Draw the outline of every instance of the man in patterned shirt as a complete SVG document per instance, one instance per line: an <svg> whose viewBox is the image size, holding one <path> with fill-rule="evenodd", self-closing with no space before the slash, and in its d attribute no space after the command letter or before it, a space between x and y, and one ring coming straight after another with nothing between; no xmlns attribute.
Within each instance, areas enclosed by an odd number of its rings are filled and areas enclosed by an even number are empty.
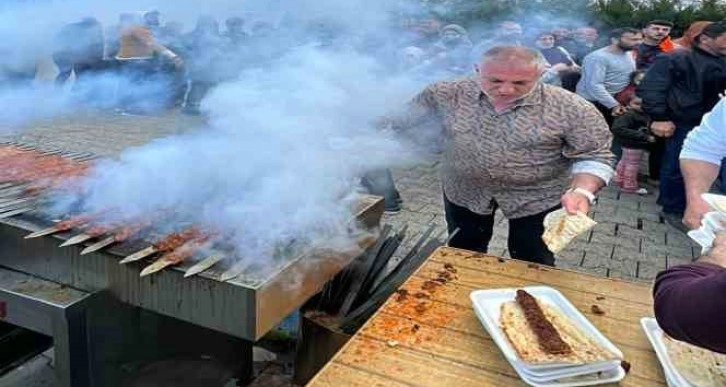
<svg viewBox="0 0 726 387"><path fill-rule="evenodd" d="M387 119L391 128L400 132L415 134L415 128L433 119L441 124L445 140L442 173L446 218L451 239L450 246L485 252L492 236L495 210L499 207L509 220L508 246L511 257L554 266L554 257L541 240L544 216L562 206L570 213L588 212L594 196L612 178L614 157L610 151L612 136L604 119L594 106L578 96L560 88L541 84L538 80L546 66L537 52L523 47L503 46L490 49L483 56L477 68L478 75L458 80L434 83L423 90L410 104L404 115Z"/></svg>

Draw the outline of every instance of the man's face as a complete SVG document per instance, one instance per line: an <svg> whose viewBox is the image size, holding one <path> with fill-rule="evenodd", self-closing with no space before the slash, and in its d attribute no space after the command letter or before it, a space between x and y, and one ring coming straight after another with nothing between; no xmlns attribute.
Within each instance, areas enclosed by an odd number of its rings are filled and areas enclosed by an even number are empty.
<svg viewBox="0 0 726 387"><path fill-rule="evenodd" d="M504 22L500 24L497 35L501 37L518 38L522 37L523 31L522 27L518 23L512 22Z"/></svg>
<svg viewBox="0 0 726 387"><path fill-rule="evenodd" d="M415 24L414 30L424 36L429 36L438 34L441 27L441 23L435 19L422 19Z"/></svg>
<svg viewBox="0 0 726 387"><path fill-rule="evenodd" d="M555 43L555 39L554 35L543 35L539 36L536 42L537 47L542 49L546 49L554 47Z"/></svg>
<svg viewBox="0 0 726 387"><path fill-rule="evenodd" d="M659 42L666 38L670 33L671 27L663 25L652 24L643 29L643 35L647 40L655 42Z"/></svg>
<svg viewBox="0 0 726 387"><path fill-rule="evenodd" d="M567 28L561 27L557 27L552 30L553 35L556 40L560 40L568 38L570 36L570 32Z"/></svg>
<svg viewBox="0 0 726 387"><path fill-rule="evenodd" d="M520 59L510 61L488 61L483 63L478 66L480 83L482 90L489 98L494 105L509 104L521 98L530 92L535 86L539 80L540 72L537 65L533 63L528 63Z"/></svg>
<svg viewBox="0 0 726 387"><path fill-rule="evenodd" d="M705 50L719 56L726 56L726 33L725 33L713 38L704 35L700 37L700 47Z"/></svg>
<svg viewBox="0 0 726 387"><path fill-rule="evenodd" d="M594 44L597 40L599 35L596 29L592 28L578 28L574 34L574 38L577 42L589 44Z"/></svg>
<svg viewBox="0 0 726 387"><path fill-rule="evenodd" d="M616 42L619 48L624 51L629 51L633 49L638 46L642 42L643 38L642 34L638 33L637 34L631 33L624 33Z"/></svg>
<svg viewBox="0 0 726 387"><path fill-rule="evenodd" d="M446 29L442 34L442 41L447 44L456 44L460 39L461 41L462 36L460 33L452 29Z"/></svg>

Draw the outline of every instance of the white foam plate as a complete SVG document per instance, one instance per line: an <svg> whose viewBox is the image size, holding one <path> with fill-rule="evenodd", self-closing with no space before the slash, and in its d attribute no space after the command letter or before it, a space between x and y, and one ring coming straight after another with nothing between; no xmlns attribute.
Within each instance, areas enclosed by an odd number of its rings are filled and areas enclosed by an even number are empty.
<svg viewBox="0 0 726 387"><path fill-rule="evenodd" d="M527 376L539 378L561 378L601 371L607 365L611 366L616 363L612 361L584 364L552 363L548 364L531 364L522 361L499 326L501 304L514 300L516 295L516 288L507 288L505 289L477 290L470 294L475 312L487 331L510 363L517 370L523 371L520 375L525 380ZM550 287L539 286L522 288L542 302L555 307L571 320L576 327L595 340L598 344L615 354L620 359L624 358L622 352L616 347L579 312L559 291Z"/></svg>
<svg viewBox="0 0 726 387"><path fill-rule="evenodd" d="M667 354L667 350L663 341L663 332L654 318L645 317L641 319L641 325L646 335L654 349L663 369L667 381L669 386L678 387L690 387L691 385L686 379L682 377L670 360Z"/></svg>
<svg viewBox="0 0 726 387"><path fill-rule="evenodd" d="M526 376L519 374L523 381L528 384L535 387L570 387L591 386L595 385L616 383L622 380L626 374L624 370L619 365L617 367L604 372L559 379L550 381L540 382Z"/></svg>
<svg viewBox="0 0 726 387"><path fill-rule="evenodd" d="M608 362L592 363L588 365L584 366L565 367L552 369L544 371L537 370L535 371L529 370L513 363L510 363L520 375L536 382L547 382L556 380L566 378L609 371L621 366L621 361L612 361Z"/></svg>

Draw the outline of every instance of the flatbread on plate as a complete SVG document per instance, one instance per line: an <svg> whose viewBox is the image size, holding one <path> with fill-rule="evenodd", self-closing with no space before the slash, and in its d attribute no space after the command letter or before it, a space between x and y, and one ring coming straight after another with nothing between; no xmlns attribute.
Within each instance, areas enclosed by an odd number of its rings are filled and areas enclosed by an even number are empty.
<svg viewBox="0 0 726 387"><path fill-rule="evenodd" d="M530 328L523 310L516 301L506 302L501 307L500 326L515 350L523 362L533 364L564 363L576 365L611 360L618 360L617 356L599 345L595 340L588 336L572 323L570 319L555 307L537 300L546 317L553 325L561 337L572 349L571 354L557 355L548 353L541 349L535 332Z"/></svg>
<svg viewBox="0 0 726 387"><path fill-rule="evenodd" d="M726 368L721 368L726 366L726 355L717 353L683 342L675 340L664 334L663 339L670 361L680 374L684 378L690 383L695 386L703 387L718 386L726 386Z"/></svg>
<svg viewBox="0 0 726 387"><path fill-rule="evenodd" d="M545 230L541 238L545 243L550 251L556 254L561 251L578 236L583 233L594 227L597 223L585 214L580 212L575 215L569 215L564 208L552 212L547 215L544 220L544 224Z"/></svg>

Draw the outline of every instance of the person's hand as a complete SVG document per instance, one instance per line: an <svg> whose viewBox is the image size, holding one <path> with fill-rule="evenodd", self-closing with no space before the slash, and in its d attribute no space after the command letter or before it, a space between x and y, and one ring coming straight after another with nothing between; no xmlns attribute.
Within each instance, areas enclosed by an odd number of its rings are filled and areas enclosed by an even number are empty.
<svg viewBox="0 0 726 387"><path fill-rule="evenodd" d="M558 63L550 67L550 70L556 72L562 72L567 70L571 67L566 64L562 63Z"/></svg>
<svg viewBox="0 0 726 387"><path fill-rule="evenodd" d="M682 222L690 229L696 229L700 227L703 216L711 210L711 206L699 197L692 200L689 198Z"/></svg>
<svg viewBox="0 0 726 387"><path fill-rule="evenodd" d="M566 192L561 198L561 204L568 214L572 215L576 214L580 212L587 214L590 208L590 204L589 199L585 196L576 192Z"/></svg>
<svg viewBox="0 0 726 387"><path fill-rule="evenodd" d="M650 126L651 132L656 136L666 138L671 137L675 131L675 125L670 121L653 121Z"/></svg>
<svg viewBox="0 0 726 387"><path fill-rule="evenodd" d="M700 261L708 262L714 264L718 265L722 267L726 267L726 232L717 233L715 238L711 249L707 256L701 258Z"/></svg>
<svg viewBox="0 0 726 387"><path fill-rule="evenodd" d="M611 109L611 114L614 116L619 116L623 115L626 111L626 109L624 106L620 105L618 105Z"/></svg>

